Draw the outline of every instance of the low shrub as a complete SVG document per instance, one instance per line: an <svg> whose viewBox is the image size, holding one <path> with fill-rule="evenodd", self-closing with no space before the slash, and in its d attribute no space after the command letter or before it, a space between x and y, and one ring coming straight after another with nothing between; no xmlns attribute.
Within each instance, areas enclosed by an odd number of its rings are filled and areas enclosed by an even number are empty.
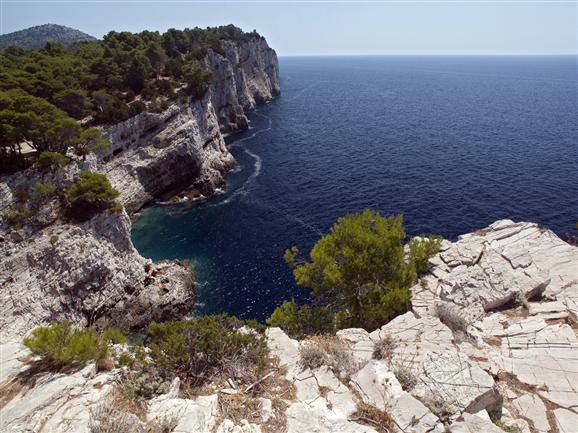
<svg viewBox="0 0 578 433"><path fill-rule="evenodd" d="M58 241L59 240L59 236L57 235L53 235L51 236L49 241L51 245L55 245Z"/></svg>
<svg viewBox="0 0 578 433"><path fill-rule="evenodd" d="M385 335L382 339L378 341L375 345L373 353L373 359L382 360L390 360L397 345L394 339L390 335Z"/></svg>
<svg viewBox="0 0 578 433"><path fill-rule="evenodd" d="M24 205L15 205L8 208L0 215L7 225L14 228L19 227L27 223L29 219L36 214L37 210L28 206Z"/></svg>
<svg viewBox="0 0 578 433"><path fill-rule="evenodd" d="M510 425L505 422L499 417L495 415L491 415L490 418L493 423L503 431L506 433L522 433L522 431L518 426L514 425Z"/></svg>
<svg viewBox="0 0 578 433"><path fill-rule="evenodd" d="M411 367L402 363L398 363L400 364L395 365L393 370L394 374L402 387L402 389L408 392L410 391L417 385L418 379L416 374Z"/></svg>
<svg viewBox="0 0 578 433"><path fill-rule="evenodd" d="M49 183L39 182L37 182L32 188L32 190L33 194L42 199L49 197L53 194L54 194L56 190L55 186Z"/></svg>
<svg viewBox="0 0 578 433"><path fill-rule="evenodd" d="M70 162L70 158L60 153L56 152L51 152L47 151L42 153L38 156L37 163L40 170L47 172L51 172L56 171L66 165Z"/></svg>
<svg viewBox="0 0 578 433"><path fill-rule="evenodd" d="M410 263L413 263L417 274L421 274L428 270L429 266L429 259L438 253L442 240L441 236L430 236L426 237L417 237L410 240L409 245L409 252L408 256Z"/></svg>
<svg viewBox="0 0 578 433"><path fill-rule="evenodd" d="M200 316L191 320L170 321L162 323L153 323L147 327L148 345L151 350L150 355L154 362L163 369L177 375L190 386L200 386L210 379L219 376L224 376L247 383L255 381L268 365L268 350L264 337L258 334L238 331L244 325L241 320L225 315Z"/></svg>
<svg viewBox="0 0 578 433"><path fill-rule="evenodd" d="M124 402L115 400L109 396L93 407L90 411L89 426L91 433L169 433L173 431L177 425L177 419L170 417L145 421L141 421L138 415L122 408Z"/></svg>
<svg viewBox="0 0 578 433"><path fill-rule="evenodd" d="M301 339L308 335L317 335L335 332L334 318L334 314L329 307L310 306L306 305L300 306L294 301L285 301L278 307L274 311L270 317L266 321L269 326L278 327L282 329L292 338Z"/></svg>
<svg viewBox="0 0 578 433"><path fill-rule="evenodd" d="M141 433L145 430L143 424L135 414L120 411L116 406L115 402L110 399L105 399L90 410L89 428L91 433Z"/></svg>
<svg viewBox="0 0 578 433"><path fill-rule="evenodd" d="M359 366L354 358L351 350L347 343L334 336L315 336L303 342L300 348L300 365L304 367L313 369L325 365L332 369L339 377L346 377L359 369Z"/></svg>
<svg viewBox="0 0 578 433"><path fill-rule="evenodd" d="M30 349L33 354L39 356L51 366L60 367L102 360L108 358L110 344L127 342L124 336L117 328L110 328L98 333L94 328L86 328L78 329L73 327L69 321L58 322L52 322L49 326L36 328L30 337L24 339L23 344Z"/></svg>
<svg viewBox="0 0 578 433"><path fill-rule="evenodd" d="M111 212L116 213L120 213L123 211L124 207L121 202L116 202L110 209Z"/></svg>
<svg viewBox="0 0 578 433"><path fill-rule="evenodd" d="M435 415L444 423L448 423L450 418L456 411L455 407L451 401L449 401L448 397L443 395L437 391L431 391L424 396L421 400L424 405Z"/></svg>
<svg viewBox="0 0 578 433"><path fill-rule="evenodd" d="M387 410L383 410L369 404L359 401L357 404L356 411L350 416L349 420L371 425L380 433L390 433L397 430L397 425Z"/></svg>
<svg viewBox="0 0 578 433"><path fill-rule="evenodd" d="M120 389L125 400L135 402L141 402L152 398L158 395L166 393L170 390L170 379L162 374L154 364L145 364L136 370L126 369L119 379Z"/></svg>
<svg viewBox="0 0 578 433"><path fill-rule="evenodd" d="M14 189L12 193L14 198L17 202L25 203L29 200L30 196L28 189L24 187L18 187Z"/></svg>
<svg viewBox="0 0 578 433"><path fill-rule="evenodd" d="M315 369L320 367L329 363L329 358L326 352L322 348L315 344L308 344L300 347L299 354L299 364L304 368Z"/></svg>
<svg viewBox="0 0 578 433"><path fill-rule="evenodd" d="M120 194L117 190L113 188L105 175L93 172L82 172L78 174L78 179L70 185L67 193L68 211L69 216L75 219L82 220L87 219L99 212L111 208L115 206L114 199Z"/></svg>

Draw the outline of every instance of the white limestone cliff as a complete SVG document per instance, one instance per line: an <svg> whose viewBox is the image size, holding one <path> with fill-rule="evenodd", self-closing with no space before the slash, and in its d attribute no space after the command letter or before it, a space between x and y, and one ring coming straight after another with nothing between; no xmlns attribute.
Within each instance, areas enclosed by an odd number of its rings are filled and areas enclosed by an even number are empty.
<svg viewBox="0 0 578 433"><path fill-rule="evenodd" d="M361 401L387 413L390 418L388 433L499 433L504 431L524 433L575 433L578 429L578 347L575 307L578 288L578 248L565 243L554 234L533 224L501 220L483 230L462 236L457 242L444 242L442 251L432 259L430 272L414 286L414 308L371 333L361 329L342 329L330 342L339 345L344 364L305 368L300 361L300 349L312 342L293 340L277 327L266 330L269 351L277 358L283 378L294 384L295 393L285 397L285 414L267 412L267 417L280 416L278 430L293 433L376 433L380 427L355 413L357 406ZM120 370L97 374L89 367L69 375L45 373L36 380L14 388L17 379L28 367L25 361L26 350L16 343L1 347L0 389L9 395L8 402L0 403L0 432L89 432L89 413L103 403L116 386L115 377ZM221 417L218 392L191 398L179 394L177 378L168 393L150 400L146 408L148 420L171 415L178 433L204 433L215 432L253 433L270 431L259 416L236 423ZM383 341L388 341L389 353L377 358L373 349ZM486 306L500 298L518 299L497 309ZM470 273L474 278L466 279L463 273Z"/></svg>
<svg viewBox="0 0 578 433"><path fill-rule="evenodd" d="M3 342L18 339L37 326L47 324L52 320L68 319L77 324L115 325L125 329L139 327L151 321L179 317L191 311L194 304L194 284L189 268L176 262L153 263L141 257L133 247L130 237L130 220L127 214L107 211L84 223L73 223L59 218L58 200L54 199L42 207L29 226L12 228L0 220L0 336ZM205 60L215 67L215 79L206 95L200 99L172 105L160 113L143 113L105 129L104 134L112 144L98 156L92 154L84 158L72 156L74 161L57 173L45 173L33 167L23 172L3 178L0 182L0 213L9 208L14 202L18 190L29 189L39 180L61 188L74 179L80 171L94 171L104 173L120 194L119 199L129 215L157 198L174 194L191 187L207 197L225 185L224 175L236 165L227 148L221 131L232 131L248 127L245 112L279 94L278 66L275 51L269 48L264 38L256 37L235 43L222 42L226 57L210 52ZM230 123L229 107L236 107L236 120ZM224 69L230 72L231 80L222 79Z"/></svg>

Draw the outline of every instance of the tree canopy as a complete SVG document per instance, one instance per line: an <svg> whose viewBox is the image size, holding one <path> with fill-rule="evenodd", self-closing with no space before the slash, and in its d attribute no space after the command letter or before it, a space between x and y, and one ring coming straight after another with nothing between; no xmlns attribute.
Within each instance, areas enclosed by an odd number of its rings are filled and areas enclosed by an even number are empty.
<svg viewBox="0 0 578 433"><path fill-rule="evenodd" d="M427 270L427 261L439 248L440 239L433 237L411 240L406 251L403 242L406 236L401 215L383 217L372 209L352 214L340 218L330 231L317 242L310 253L308 260L302 257L297 247L293 247L285 252L285 260L292 268L297 284L311 289L315 302L331 309L334 314L335 327L360 327L373 330L409 308L411 299L410 287L419 273ZM320 306L314 306L319 312L313 314L308 310L297 309L295 305L286 303L275 311L268 322L279 327L289 322L295 330L296 315L305 318L310 317L318 322ZM322 331L327 331L327 320L323 320ZM304 325L311 327L311 322ZM323 310L324 316L328 310Z"/></svg>
<svg viewBox="0 0 578 433"><path fill-rule="evenodd" d="M68 147L77 145L82 138L82 128L119 122L146 110L155 111L164 109L170 102L189 98L202 98L212 79L212 71L206 67L203 60L209 49L224 54L220 41L227 40L235 42L260 37L256 32L246 33L233 25L203 29L197 28L181 30L171 29L164 33L146 31L136 34L128 32L110 32L100 41L81 41L68 48L50 41L41 49L28 50L12 46L5 49L0 55L0 172L14 171L25 166L19 145L26 143L39 151L65 152ZM81 128L79 120L83 120Z"/></svg>

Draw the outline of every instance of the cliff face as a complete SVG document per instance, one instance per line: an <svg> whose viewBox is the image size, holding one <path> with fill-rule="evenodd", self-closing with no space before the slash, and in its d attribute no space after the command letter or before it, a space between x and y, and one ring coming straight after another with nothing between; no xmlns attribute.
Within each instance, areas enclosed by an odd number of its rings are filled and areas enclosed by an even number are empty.
<svg viewBox="0 0 578 433"><path fill-rule="evenodd" d="M69 319L77 324L115 325L126 329L143 325L153 320L176 317L192 310L194 302L192 277L189 269L177 263L153 263L140 256L133 246L130 237L130 220L126 213L105 212L82 224L64 222L58 217L57 200L53 199L42 208L31 224L19 229L11 229L5 224L0 224L0 338L5 339L19 339L33 328L53 320ZM84 160L77 158L58 174L45 174L33 168L0 181L0 213L12 205L19 190L30 190L35 183L41 181L60 187L73 180L79 171L96 171L106 174L112 184L120 193L119 199L128 213L134 212L153 199L191 187L208 197L225 184L223 175L236 165L225 144L221 131L232 131L248 127L245 111L269 100L279 93L278 67L275 53L261 37L237 43L223 43L226 57L209 52L205 61L215 68L214 82L203 99L171 106L162 113L143 113L104 130L112 145L101 156L90 155Z"/></svg>
<svg viewBox="0 0 578 433"><path fill-rule="evenodd" d="M231 131L247 128L247 119L244 111L255 109L256 105L268 102L280 93L280 87L278 61L275 51L269 47L265 39L261 38L241 42L237 44L227 41L222 44L225 56L212 52L207 56L206 63L214 70L215 82L211 87L210 96L222 130Z"/></svg>
<svg viewBox="0 0 578 433"><path fill-rule="evenodd" d="M14 339L20 337L30 329L50 322L67 319L78 325L115 325L125 329L147 324L151 320L158 320L180 314L193 307L193 282L189 269L174 263L154 263L141 257L134 248L130 239L130 221L127 213L113 213L105 212L82 224L54 224L33 233L15 233L5 238L0 247L2 284L0 295L0 335L2 339Z"/></svg>
<svg viewBox="0 0 578 433"><path fill-rule="evenodd" d="M225 145L210 98L207 96L202 100L183 105L173 105L161 114L144 113L112 127L106 132L113 145L112 152L114 156L106 162L97 165L96 169L106 174L113 185L121 194L121 199L129 212L136 211L146 203L165 193L193 186L206 196L213 194L216 188L224 186L224 174L235 166L235 162Z"/></svg>
<svg viewBox="0 0 578 433"><path fill-rule="evenodd" d="M278 63L275 51L269 47L263 37L235 43L228 41L222 43L226 56L209 51L204 63L214 71L213 82L203 100L172 106L160 114L152 113L143 113L108 129L105 133L112 144L104 161L93 168L106 174L114 185L121 193L121 199L129 212L135 211L151 200L169 192L177 192L187 187L192 186L206 196L212 195L216 189L224 186L223 175L235 166L235 162L225 145L221 131L230 132L248 128L246 112L272 99L280 93Z"/></svg>

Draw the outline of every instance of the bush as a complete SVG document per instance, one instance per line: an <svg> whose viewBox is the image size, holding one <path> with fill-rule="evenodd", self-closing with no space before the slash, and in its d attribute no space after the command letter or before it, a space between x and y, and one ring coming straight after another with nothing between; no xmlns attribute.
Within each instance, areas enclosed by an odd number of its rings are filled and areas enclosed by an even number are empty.
<svg viewBox="0 0 578 433"><path fill-rule="evenodd" d="M266 321L268 325L281 328L292 338L300 339L308 335L315 335L327 333L331 333L335 330L334 321L334 314L328 307L308 306L299 306L293 301L285 301L278 307L274 311L270 317Z"/></svg>
<svg viewBox="0 0 578 433"><path fill-rule="evenodd" d="M170 321L162 323L152 323L147 329L151 358L163 369L179 376L191 386L197 386L201 385L211 378L224 374L229 378L233 378L246 382L254 381L264 369L268 362L268 351L264 338L258 334L241 332L239 330L243 323L238 319L225 315L215 315L198 317L191 320Z"/></svg>
<svg viewBox="0 0 578 433"><path fill-rule="evenodd" d="M301 343L300 352L300 359L299 364L304 367L313 369L325 365L333 370L333 372L342 378L347 377L360 368L358 364L355 360L351 349L348 344L336 337L332 336L315 336Z"/></svg>
<svg viewBox="0 0 578 433"><path fill-rule="evenodd" d="M32 188L33 193L41 197L46 197L52 195L55 191L56 189L54 185L47 183L41 182L37 182Z"/></svg>
<svg viewBox="0 0 578 433"><path fill-rule="evenodd" d="M300 365L305 368L314 369L318 368L329 363L329 359L325 351L320 347L315 344L307 344L300 347L299 354L300 355L299 362Z"/></svg>
<svg viewBox="0 0 578 433"><path fill-rule="evenodd" d="M373 359L382 360L386 359L391 360L393 354L397 344L393 338L388 335L386 335L383 339L379 340L375 345L373 353Z"/></svg>
<svg viewBox="0 0 578 433"><path fill-rule="evenodd" d="M70 185L67 195L68 207L69 213L73 218L82 220L88 218L101 211L105 210L114 206L114 200L119 194L117 190L113 188L105 175L99 173L89 172L80 172L76 181Z"/></svg>
<svg viewBox="0 0 578 433"><path fill-rule="evenodd" d="M53 172L65 166L70 162L70 158L60 153L56 152L51 152L47 151L42 153L38 156L37 163L38 167L43 171L48 172Z"/></svg>
<svg viewBox="0 0 578 433"><path fill-rule="evenodd" d="M196 61L191 64L185 65L186 72L183 74L187 85L187 93L194 99L198 99L202 98L208 89L213 75L212 70L203 68L198 65Z"/></svg>
<svg viewBox="0 0 578 433"><path fill-rule="evenodd" d="M18 227L24 225L28 220L28 219L36 214L36 210L27 206L17 205L8 208L0 215L7 225L11 227Z"/></svg>
<svg viewBox="0 0 578 433"><path fill-rule="evenodd" d="M123 211L124 207L121 202L116 202L110 209L111 212L116 213L120 213Z"/></svg>
<svg viewBox="0 0 578 433"><path fill-rule="evenodd" d="M437 252L441 240L437 238L417 239L411 241L406 255L402 242L405 238L402 215L383 217L375 211L367 210L363 212L344 216L332 227L329 234L321 238L314 246L307 261L302 258L297 247L293 247L285 252L285 260L292 269L297 284L310 288L314 297L326 304L330 311L336 311L335 322L337 328L361 327L371 331L409 309L411 305L411 293L409 288L416 278L418 273L426 270L429 257ZM292 322L301 320L295 310L296 306L278 311L274 311L276 323L286 323L287 328L300 329Z"/></svg>
<svg viewBox="0 0 578 433"><path fill-rule="evenodd" d="M402 387L403 390L408 392L412 390L416 386L418 382L418 378L416 372L412 369L410 365L402 362L398 362L398 363L394 365L393 370L394 374Z"/></svg>
<svg viewBox="0 0 578 433"><path fill-rule="evenodd" d="M102 136L101 132L96 128L89 128L82 131L78 140L74 147L76 154L83 157L83 160L90 153L97 153L101 150L110 147L110 141Z"/></svg>
<svg viewBox="0 0 578 433"><path fill-rule="evenodd" d="M409 261L414 264L416 271L418 275L428 270L429 266L429 259L436 254L439 250L442 238L438 236L429 236L427 237L417 237L412 239L409 243Z"/></svg>
<svg viewBox="0 0 578 433"><path fill-rule="evenodd" d="M54 195L56 191L56 187L50 183L38 182L32 187L32 203L34 207L38 207L49 199Z"/></svg>
<svg viewBox="0 0 578 433"><path fill-rule="evenodd" d="M74 329L69 321L64 321L60 323L52 322L48 327L40 327L33 330L32 336L24 339L23 344L30 349L33 354L39 356L51 366L58 367L102 360L108 357L110 343L125 343L126 339L120 331L115 328L110 328L100 333L92 328Z"/></svg>
<svg viewBox="0 0 578 433"><path fill-rule="evenodd" d="M51 236L49 241L51 245L55 245L58 241L59 240L59 236L57 235L53 235Z"/></svg>
<svg viewBox="0 0 578 433"><path fill-rule="evenodd" d="M368 424L381 433L389 433L397 430L397 425L389 413L385 410L383 410L369 404L359 401L355 412L351 415L350 420Z"/></svg>

